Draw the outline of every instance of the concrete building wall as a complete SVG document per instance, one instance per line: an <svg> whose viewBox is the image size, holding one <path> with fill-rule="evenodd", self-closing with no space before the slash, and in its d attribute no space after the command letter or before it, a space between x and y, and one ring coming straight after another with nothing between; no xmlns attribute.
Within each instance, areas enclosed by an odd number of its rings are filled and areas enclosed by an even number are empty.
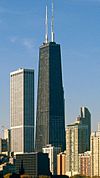
<svg viewBox="0 0 100 178"><path fill-rule="evenodd" d="M87 126L82 124L82 122L77 120L76 122L67 126L66 131L66 162L67 160L66 165L67 163L66 169L66 173L69 177L70 176L74 175L79 174L79 159L78 154L83 152L87 150L87 128L88 128Z"/></svg>
<svg viewBox="0 0 100 178"><path fill-rule="evenodd" d="M66 152L62 152L58 154L57 157L57 175L66 175L66 165L67 167L66 162Z"/></svg>
<svg viewBox="0 0 100 178"><path fill-rule="evenodd" d="M92 132L91 135L91 176L100 176L100 131L96 131L98 132Z"/></svg>
<svg viewBox="0 0 100 178"><path fill-rule="evenodd" d="M15 71L10 74L10 117L11 135L11 152L17 153L32 152L34 149L34 70L28 69L20 69L16 71Z"/></svg>
<svg viewBox="0 0 100 178"><path fill-rule="evenodd" d="M57 174L57 155L60 151L61 153L61 148L59 147L55 147L51 145L47 145L46 147L42 149L43 151L43 153L48 153L48 156L50 160L50 170L54 176L55 175Z"/></svg>
<svg viewBox="0 0 100 178"><path fill-rule="evenodd" d="M91 176L91 151L86 151L88 152L85 152L81 154L79 154L79 172L81 175L90 176Z"/></svg>

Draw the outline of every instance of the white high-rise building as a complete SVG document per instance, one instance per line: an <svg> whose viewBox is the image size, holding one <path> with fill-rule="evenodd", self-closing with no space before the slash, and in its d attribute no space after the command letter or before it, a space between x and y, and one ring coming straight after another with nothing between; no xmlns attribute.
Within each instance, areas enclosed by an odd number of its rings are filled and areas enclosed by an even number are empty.
<svg viewBox="0 0 100 178"><path fill-rule="evenodd" d="M22 69L22 68L15 71L10 74L10 118L11 136L11 152L14 152L15 154L19 153L32 152L34 149L34 70L30 69Z"/></svg>
<svg viewBox="0 0 100 178"><path fill-rule="evenodd" d="M50 170L54 176L55 175L57 174L57 154L61 152L61 149L62 148L53 146L50 144L48 145L42 149L43 151L43 153L48 153L48 156L50 160Z"/></svg>
<svg viewBox="0 0 100 178"><path fill-rule="evenodd" d="M98 131L100 131L100 123L98 123Z"/></svg>
<svg viewBox="0 0 100 178"><path fill-rule="evenodd" d="M96 131L98 132L92 132L91 135L91 140L90 138L91 142L91 176L100 176L100 130ZM99 127L98 128L99 130Z"/></svg>
<svg viewBox="0 0 100 178"><path fill-rule="evenodd" d="M82 124L82 121L81 123L79 116L76 121L76 122L73 123L69 125L67 125L66 132L66 166L67 164L66 169L66 175L71 176L78 174L79 174L79 153L82 153L87 150L87 140L88 126Z"/></svg>

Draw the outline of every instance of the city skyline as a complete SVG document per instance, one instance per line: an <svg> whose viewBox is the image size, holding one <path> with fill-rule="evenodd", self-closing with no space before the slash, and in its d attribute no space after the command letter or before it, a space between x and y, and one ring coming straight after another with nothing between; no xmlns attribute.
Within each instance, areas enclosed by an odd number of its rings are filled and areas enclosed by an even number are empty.
<svg viewBox="0 0 100 178"><path fill-rule="evenodd" d="M92 117L91 121L94 126L95 131L96 130L96 126L99 121L100 109L99 111L100 103L100 96L99 92L100 88L99 80L100 72L100 61L99 63L100 49L99 44L100 40L99 27L100 29L99 20L100 15L99 13L100 1L96 1L91 0L83 1L77 0L73 1L64 1L58 0L55 4L55 25L56 41L61 44L62 50L63 74L63 79L65 95L66 103L65 107L66 113L66 124L71 123L75 118L79 110L80 106L84 106L88 107L91 113ZM0 36L1 40L0 45L0 57L1 61L0 72L1 77L0 84L1 88L0 97L0 103L1 107L0 112L0 126L2 125L9 126L9 122L10 118L9 113L10 109L9 104L9 91L10 93L9 84L9 75L11 71L15 70L20 67L29 68L35 68L35 100L37 93L37 89L38 59L38 50L44 39L45 31L44 20L45 22L45 9L46 1L43 0L43 3L39 2L26 1L22 2L14 2L11 0L8 4L5 0L0 2L0 12L1 16L0 23ZM48 1L49 8L51 7L51 0ZM49 9L49 16L51 10ZM50 26L50 20L49 23Z"/></svg>

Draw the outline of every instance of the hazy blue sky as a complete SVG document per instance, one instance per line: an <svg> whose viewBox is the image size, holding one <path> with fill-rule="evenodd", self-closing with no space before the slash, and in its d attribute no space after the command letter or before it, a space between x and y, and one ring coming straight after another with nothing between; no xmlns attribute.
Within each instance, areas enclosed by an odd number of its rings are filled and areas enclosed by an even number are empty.
<svg viewBox="0 0 100 178"><path fill-rule="evenodd" d="M66 123L69 123L75 120L76 116L79 115L80 106L87 106L92 114L92 128L96 129L97 124L100 120L100 0L55 0L55 28L56 42L61 44L62 54L62 58L63 78L65 95L66 103ZM9 95L10 91L9 86L9 73L21 67L28 68L35 68L35 96L37 89L38 58L39 46L43 43L44 39L44 35L45 29L44 25L45 9L46 0L4 0L0 0L0 126L4 125L9 126L10 115L9 112L10 109L9 104ZM47 3L49 7L49 37L50 35L51 0L47 0Z"/></svg>

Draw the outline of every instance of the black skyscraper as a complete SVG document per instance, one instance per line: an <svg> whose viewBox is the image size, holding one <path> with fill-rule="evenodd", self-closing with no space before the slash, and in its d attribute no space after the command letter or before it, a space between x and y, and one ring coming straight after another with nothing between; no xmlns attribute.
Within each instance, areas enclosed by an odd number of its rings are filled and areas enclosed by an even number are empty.
<svg viewBox="0 0 100 178"><path fill-rule="evenodd" d="M47 145L47 144L51 144L55 146L61 146L62 150L66 149L65 148L65 125L64 106L64 95L62 81L61 59L60 46L61 45L54 43L56 42L52 42L44 44L40 47L39 66L39 71L38 88L37 107L36 127L36 150L41 152L41 148Z"/></svg>
<svg viewBox="0 0 100 178"><path fill-rule="evenodd" d="M52 30L51 35L52 39L50 40L53 42L48 42L48 23L47 10L47 6L46 9L46 28L45 43L40 47L39 56L39 64L38 85L37 106L36 127L36 151L41 151L43 146L44 148L47 144L51 144L54 146L59 147L59 145L63 151L65 148L65 124L64 103L64 94L62 80L61 58L61 56L60 45L55 43L54 40L54 25L53 2L52 5Z"/></svg>

